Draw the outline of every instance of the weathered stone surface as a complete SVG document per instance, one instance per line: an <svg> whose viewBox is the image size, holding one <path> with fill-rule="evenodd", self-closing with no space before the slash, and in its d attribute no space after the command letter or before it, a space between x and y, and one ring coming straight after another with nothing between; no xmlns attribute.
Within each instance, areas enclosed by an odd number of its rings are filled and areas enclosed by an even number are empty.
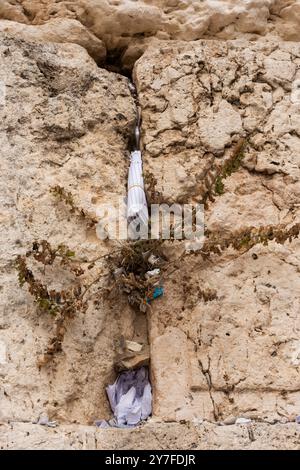
<svg viewBox="0 0 300 470"><path fill-rule="evenodd" d="M185 398L189 391L189 376L190 372L189 367L187 345L187 340L184 332L177 328L171 327L166 329L165 333L161 335L154 335L151 342L152 378L154 394L154 413L168 421L175 421L178 416L178 410L186 407ZM164 387L165 383L169 383L169 388Z"/></svg>
<svg viewBox="0 0 300 470"><path fill-rule="evenodd" d="M53 42L60 43L74 43L84 47L87 51L96 61L100 63L104 61L106 56L106 49L102 41L95 36L78 21L72 19L56 18L58 19L53 19L46 23L41 25L31 25L19 23L14 21L0 20L0 32L3 33L10 34L15 38L19 38L28 41L33 41L43 43Z"/></svg>
<svg viewBox="0 0 300 470"><path fill-rule="evenodd" d="M135 106L125 78L98 68L82 47L75 45L36 45L0 35L0 70L1 90L5 90L0 103L1 181L1 221L3 229L1 235L1 279L0 343L7 352L0 366L1 396L1 420L35 421L43 410L52 418L60 421L86 423L109 414L104 385L115 380L114 369L115 342L123 334L133 340L133 316L126 304L119 303L116 310L110 310L100 302L99 306L91 304L86 314L80 314L69 322L63 345L63 354L59 354L53 364L39 370L36 363L37 357L44 349L51 335L53 319L50 315L39 315L26 288L20 289L14 264L17 255L25 253L35 240L48 240L54 247L63 242L78 255L93 259L106 252L111 246L98 239L94 229L87 228L85 221L71 214L63 203L58 203L49 191L52 186L59 185L72 193L76 204L94 215L100 202L111 202L120 196L124 197L127 171L127 143L135 118ZM58 290L70 281L63 269L56 280ZM99 267L83 279L84 284L93 278Z"/></svg>
<svg viewBox="0 0 300 470"><path fill-rule="evenodd" d="M202 41L191 43L155 43L137 63L134 75L138 88L141 107L145 170L153 174L158 181L156 187L166 201L194 202L202 200L204 174L228 156L240 136L247 139L243 166L225 180L224 194L216 197L205 213L205 222L210 230L226 233L252 226L299 222L300 187L299 168L300 141L298 127L300 120L300 101L294 92L300 55L300 44L262 41L253 42L239 41L230 42ZM247 417L275 420L283 416L291 420L298 414L300 405L299 357L299 268L300 254L299 241L283 246L273 243L267 248L259 246L240 256L228 252L205 263L200 257L180 262L180 269L165 281L165 296L158 301L151 315L150 326L151 359L154 390L154 409L157 416L190 419L197 416L216 420L243 415ZM215 290L218 298L211 301L201 300L199 292L206 287Z"/></svg>
<svg viewBox="0 0 300 470"><path fill-rule="evenodd" d="M300 27L299 0L252 0L248 1L238 0L201 1L197 0L75 0L62 1L50 0L41 2L40 0L0 0L0 18L37 25L44 24L58 18L66 18L78 21L94 35L104 42L108 51L123 55L123 64L129 68L133 66L135 60L141 55L151 38L193 41L208 36L218 37L222 39L230 39L247 34L253 37L269 34L281 37L288 40L300 40Z"/></svg>
<svg viewBox="0 0 300 470"><path fill-rule="evenodd" d="M51 336L52 318L39 316L28 292L19 288L14 267L15 255L25 253L34 239L46 239L55 245L64 242L80 256L97 257L115 248L112 243L102 243L84 221L71 216L63 204L57 204L48 189L58 184L72 192L76 204L94 216L98 205L126 195L128 145L135 119L135 107L126 78L98 68L92 58L101 66L108 51L107 67L131 69L137 59L134 75L142 111L142 139L145 169L158 179L157 188L165 201L195 202L202 199L204 176L228 156L241 136L247 139L242 166L224 181L224 191L205 212L207 228L227 233L253 225L292 223L299 220L300 88L300 23L299 0L225 0L221 1L177 0L70 0L0 0L0 128L2 193L1 198L1 248L0 381L0 448L159 449L299 449L299 425L292 423L300 409L299 275L300 241L282 246L272 242L268 247L258 246L239 256L231 251L205 262L198 257L182 260L179 270L164 279L164 296L152 303L148 316L149 333L144 315L132 312L122 297L116 305L91 304L86 314L80 314L68 323L62 351L49 366L40 370L35 362ZM144 426L131 430L100 430L83 425L110 415L104 387L115 380L116 345L120 337L149 346L155 417ZM32 424L45 412L60 425L54 429ZM234 423L238 417L253 419L250 425L217 426L204 420ZM62 271L55 281L58 287L65 286L71 279ZM217 292L216 298L205 302L200 292L207 289ZM129 368L141 359L131 350ZM173 260L183 249L167 247Z"/></svg>
<svg viewBox="0 0 300 470"><path fill-rule="evenodd" d="M243 137L249 141L245 152L245 166L253 172L274 175L272 179L263 178L258 180L257 190L263 198L272 200L277 195L270 190L274 179L282 181L289 179L294 193L299 194L299 185L297 170L299 164L297 153L299 149L300 94L297 90L300 75L297 70L300 59L300 46L296 43L281 43L270 41L247 42L239 40L231 42L201 41L190 44L182 43L155 43L136 64L135 73L143 115L143 142L145 150L146 169L155 174L158 180L157 189L166 200L199 200L203 191L203 181L208 171L230 155L238 138ZM253 207L253 193L245 184L243 198L251 197ZM241 177L250 181L246 173L241 173ZM237 219L229 205L232 216ZM224 219L228 217L227 210ZM261 209L266 213L262 204Z"/></svg>
<svg viewBox="0 0 300 470"><path fill-rule="evenodd" d="M97 429L93 427L78 425L60 426L54 429L47 428L43 426L21 423L0 426L0 435L1 449L28 449L39 450L43 449L60 450L140 450L144 449L167 450L196 450L223 449L227 450L232 449L264 450L271 449L292 450L299 449L300 443L300 426L294 423L269 425L260 423L251 423L251 425L241 425L219 426L206 422L196 426L192 424L167 423L159 422L152 419L145 425L134 429Z"/></svg>

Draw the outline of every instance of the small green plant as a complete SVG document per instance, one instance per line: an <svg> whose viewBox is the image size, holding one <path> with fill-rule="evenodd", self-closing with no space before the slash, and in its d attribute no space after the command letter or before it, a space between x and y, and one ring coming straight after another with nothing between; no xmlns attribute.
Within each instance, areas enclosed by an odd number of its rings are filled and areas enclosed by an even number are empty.
<svg viewBox="0 0 300 470"><path fill-rule="evenodd" d="M287 241L291 242L294 238L298 238L300 231L300 223L296 223L292 227L288 228L288 226L283 224L279 225L272 225L256 227L251 227L244 229L242 229L224 236L219 233L212 233L207 237L201 250L201 253L206 255L215 254L221 254L225 249L232 248L235 250L244 252L249 250L254 246L258 244L268 245L269 241L274 241L279 244L283 244Z"/></svg>
<svg viewBox="0 0 300 470"><path fill-rule="evenodd" d="M244 153L247 142L246 138L241 138L234 146L229 157L220 165L208 169L203 177L202 188L202 203L207 207L209 201L214 202L216 195L222 195L224 192L224 184L223 180L239 169L241 164L244 157Z"/></svg>
<svg viewBox="0 0 300 470"><path fill-rule="evenodd" d="M71 214L73 214L80 218L86 220L87 226L91 228L95 226L98 222L96 218L90 215L87 211L82 208L78 207L75 202L72 193L64 188L58 185L51 187L50 191L55 197L55 198L61 202L64 202L68 208Z"/></svg>
<svg viewBox="0 0 300 470"><path fill-rule="evenodd" d="M16 260L16 266L20 286L22 287L26 284L29 292L33 297L39 311L50 314L54 319L54 334L50 341L48 346L40 361L40 365L47 363L54 353L61 351L61 347L64 335L65 329L64 323L66 319L74 316L78 310L82 310L87 307L83 299L81 284L77 282L68 289L59 291L49 288L45 283L36 278L32 268L28 266L28 262L36 262L42 264L45 272L46 266L52 266L56 262L65 269L67 269L77 278L84 273L83 269L74 261L75 253L63 244L53 249L45 239L40 242L34 241L31 249L23 256L19 255Z"/></svg>
<svg viewBox="0 0 300 470"><path fill-rule="evenodd" d="M253 247L258 244L268 245L272 240L279 244L283 244L288 241L289 243L294 239L299 237L300 231L300 223L296 223L288 229L288 226L283 224L279 225L272 225L257 227L250 227L243 229L224 235L219 232L206 232L205 236L206 236L203 246L197 251L184 252L180 257L167 264L167 270L172 269L168 273L169 275L181 268L181 263L184 258L191 256L201 256L204 260L213 255L221 256L225 250L231 248L243 254L248 251ZM204 296L200 294L200 296L205 300Z"/></svg>
<svg viewBox="0 0 300 470"><path fill-rule="evenodd" d="M160 204L167 201L164 200L164 199L162 194L156 189L157 183L158 182L154 175L150 172L148 171L144 171L143 177L146 190L148 203L149 205L154 204Z"/></svg>
<svg viewBox="0 0 300 470"><path fill-rule="evenodd" d="M54 335L50 340L47 348L38 365L44 365L52 358L54 354L62 350L62 344L66 328L65 324L66 318L72 318L77 312L86 310L88 302L87 294L91 287L95 286L100 298L107 299L111 296L126 295L131 306L143 312L146 311L155 289L161 286L162 279L180 268L182 260L188 256L196 256L201 255L204 259L213 255L221 255L226 249L231 248L243 254L257 244L267 245L271 240L281 244L298 237L300 232L300 222L289 228L286 225L251 227L228 234L224 236L220 233L207 232L204 244L200 250L195 252L185 252L178 258L170 263L165 256L163 246L168 240L141 240L124 243L113 252L91 261L76 261L74 252L63 244L53 249L47 241L34 242L31 250L27 252L25 256L17 256L16 265L20 286L27 285L29 293L33 296L38 308L42 312L49 313L54 319ZM52 265L56 262L68 270L76 277L72 286L66 290L58 291L51 289L34 275L33 270L27 265L30 258L46 267ZM97 260L106 262L107 272L98 274L87 286L75 281L86 271L81 267L82 263L87 264L87 269L93 269ZM207 302L217 298L216 292L209 288L205 289L196 285L189 305L194 306L201 299ZM190 283L186 283L184 287L185 296L189 298ZM100 283L101 279L106 277L106 283Z"/></svg>
<svg viewBox="0 0 300 470"><path fill-rule="evenodd" d="M231 176L231 174L235 172L239 169L241 164L244 157L244 153L247 142L247 140L243 138L241 138L237 143L230 157L225 163L225 164L221 173L221 177L224 178Z"/></svg>
<svg viewBox="0 0 300 470"><path fill-rule="evenodd" d="M123 243L113 252L90 261L85 259L81 260L76 259L75 253L62 243L55 248L46 240L34 241L30 250L23 256L17 256L16 265L20 286L27 285L29 292L33 297L39 311L50 314L54 320L54 334L38 364L44 365L58 352L62 350L62 344L66 328L66 321L80 311L85 311L91 298L88 294L94 286L99 298L108 300L112 296L126 295L131 306L143 312L146 311L156 289L161 287L162 280L181 267L181 261L188 255L200 256L204 259L213 255L220 255L227 249L231 248L243 254L258 243L265 245L272 241L282 244L299 236L300 223L290 227L286 225L250 227L227 234L206 230L204 244L198 252L185 252L173 262L169 261L164 254L164 244L174 241L175 226L171 227L171 240L140 240ZM224 194L224 180L239 168L243 158L246 140L241 138L235 146L229 158L220 166L206 172L202 194L202 202L207 205L208 200L213 201L215 195ZM43 266L44 274L47 267L51 267L55 270L55 266L68 270L73 276L72 285L66 289L59 291L50 288L45 280L37 279L32 263L37 263ZM90 228L98 222L85 211L76 205L72 194L58 185L51 188L51 193L60 201L65 203L71 213L84 219ZM203 288L198 285L190 292L190 283L185 283L183 287L186 297L191 298L188 305L193 306L201 299L207 302L217 298L216 292L209 288ZM156 189L157 180L149 172L145 177L145 183L148 188L148 201L159 203L164 202L161 195ZM88 285L84 285L79 278L88 271L93 270L99 261L106 264L106 273L101 269ZM106 283L102 283L102 278L106 278Z"/></svg>
<svg viewBox="0 0 300 470"><path fill-rule="evenodd" d="M222 180L221 176L217 176L215 183L215 193L218 195L222 195L224 192L224 184Z"/></svg>

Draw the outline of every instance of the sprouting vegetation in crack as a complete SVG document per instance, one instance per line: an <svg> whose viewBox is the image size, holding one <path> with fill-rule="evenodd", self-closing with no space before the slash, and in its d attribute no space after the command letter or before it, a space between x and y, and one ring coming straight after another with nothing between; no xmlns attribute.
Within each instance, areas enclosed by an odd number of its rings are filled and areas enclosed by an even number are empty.
<svg viewBox="0 0 300 470"><path fill-rule="evenodd" d="M65 322L67 318L72 318L78 310L84 310L87 305L83 299L81 283L77 280L84 272L82 268L76 261L74 262L75 253L63 244L53 249L45 239L40 242L34 241L31 249L23 256L19 255L16 260L16 268L18 272L18 279L21 287L26 284L29 292L33 297L38 309L42 313L47 313L54 317L54 333L49 343L43 356L40 360L41 364L46 363L54 353L61 351L61 346L65 331ZM59 291L49 287L46 283L36 277L34 262L43 265L43 273L46 274L46 267L54 266L55 264L68 271L76 281L69 288Z"/></svg>
<svg viewBox="0 0 300 470"><path fill-rule="evenodd" d="M233 148L230 155L222 164L215 167L209 170L204 177L203 183L202 198L202 203L206 206L208 205L208 201L214 202L216 196L222 195L224 192L224 180L239 169L241 164L244 157L244 152L248 141L244 138L240 138Z"/></svg>
<svg viewBox="0 0 300 470"><path fill-rule="evenodd" d="M75 202L72 193L59 185L51 187L50 191L55 197L59 201L64 203L67 207L71 214L75 215L85 221L88 227L93 227L97 224L97 220L92 216L88 212L82 208L78 207Z"/></svg>
<svg viewBox="0 0 300 470"><path fill-rule="evenodd" d="M166 203L166 200L164 199L162 194L156 189L157 183L158 182L154 175L150 172L145 170L143 174L144 182L147 194L148 205Z"/></svg>
<svg viewBox="0 0 300 470"><path fill-rule="evenodd" d="M233 147L229 156L222 162L205 169L201 177L201 202L207 208L209 201L214 202L216 197L224 194L225 189L224 184L224 180L230 176L240 168L243 160L246 147L249 141L245 138L240 138ZM144 182L147 194L147 197L149 205L167 203L171 204L175 201L166 200L162 193L157 190L157 179L150 171L144 171Z"/></svg>
<svg viewBox="0 0 300 470"><path fill-rule="evenodd" d="M197 256L201 255L204 260L212 255L220 255L227 249L231 248L243 254L257 244L267 245L271 240L281 244L298 237L300 232L300 222L290 227L283 225L251 227L225 235L218 233L208 233L202 249L195 252L186 252L174 261L169 262L164 253L163 246L169 240L141 240L123 243L113 252L91 261L83 260L76 260L74 252L63 244L53 249L47 241L34 242L31 249L23 256L17 256L16 265L20 286L27 285L29 292L33 297L40 312L51 314L54 320L54 333L45 352L39 361L39 365L44 365L52 358L55 353L62 351L62 344L66 328L66 320L72 318L79 312L85 312L93 294L87 296L92 286L96 289L98 299L107 300L123 295L127 296L129 305L145 313L152 299L155 289L161 288L163 279L179 269L184 258L188 256ZM44 272L47 266L60 266L69 271L73 276L73 284L67 289L59 291L52 289L45 283L37 278L28 262L33 260L43 265ZM79 280L86 271L94 267L98 261L104 263L104 268L87 285ZM210 301L217 298L216 292L210 289L197 289L198 300ZM195 298L192 303L198 303Z"/></svg>
<svg viewBox="0 0 300 470"><path fill-rule="evenodd" d="M299 237L300 231L300 223L296 223L290 227L286 224L271 225L256 227L252 226L247 228L238 230L227 234L223 234L220 232L213 232L207 231L205 234L205 241L200 250L185 252L173 262L174 268L172 272L175 270L180 269L181 263L184 258L191 256L201 256L204 260L214 255L218 256L222 255L224 251L230 248L237 252L240 254L244 254L257 244L268 245L272 240L279 244L283 244Z"/></svg>
<svg viewBox="0 0 300 470"><path fill-rule="evenodd" d="M232 248L235 250L243 253L249 250L254 246L258 244L268 245L269 241L274 241L279 244L283 244L287 241L291 242L294 238L298 238L300 231L300 223L297 223L289 228L284 224L255 227L249 227L223 236L219 233L209 233L201 250L201 254L204 256L208 256L213 253L220 255L225 249Z"/></svg>
<svg viewBox="0 0 300 470"><path fill-rule="evenodd" d="M177 259L170 261L166 255L165 245L174 242L175 226L170 227L170 239L164 239L128 241L120 244L111 252L92 260L76 258L75 253L63 244L53 248L47 240L34 241L31 249L23 256L18 256L16 262L20 286L27 285L29 292L33 297L39 311L51 315L54 320L54 333L38 364L44 365L57 353L61 352L67 321L80 312L85 312L91 302L116 300L121 296L126 296L131 307L145 313L149 308L152 300L163 293L163 284L165 279L181 268L183 259L189 256L201 256L204 261L209 257L221 255L228 248L242 254L258 244L266 245L271 241L281 244L298 237L300 232L300 222L292 226L286 225L272 225L245 228L231 233L212 232L206 229L204 235L204 243L199 251L185 251ZM202 201L205 205L224 190L223 180L238 169L242 161L247 140L239 139L231 154L222 165L217 166L213 171L207 173L203 181ZM72 193L57 184L49 190L59 201L64 203L72 214L85 220L89 227L95 226L98 221L76 204ZM60 290L52 289L45 277L41 279L41 273L32 266L33 261L43 266L42 276L51 265L53 273L58 268L67 270L72 278L67 289ZM207 302L217 299L216 290L195 286L194 293L190 293L190 283L186 282L183 286L185 297L190 299L187 307L193 307L201 299ZM156 189L157 179L150 173L146 173L144 177L148 192L148 203L163 203L162 195Z"/></svg>
<svg viewBox="0 0 300 470"><path fill-rule="evenodd" d="M127 295L129 304L133 307L143 312L147 311L147 306L153 298L155 289L161 287L161 275L160 273L167 261L162 251L163 240L139 240L122 245L119 251L107 257L106 261L109 267L110 275L108 282L114 291L117 286L117 292Z"/></svg>

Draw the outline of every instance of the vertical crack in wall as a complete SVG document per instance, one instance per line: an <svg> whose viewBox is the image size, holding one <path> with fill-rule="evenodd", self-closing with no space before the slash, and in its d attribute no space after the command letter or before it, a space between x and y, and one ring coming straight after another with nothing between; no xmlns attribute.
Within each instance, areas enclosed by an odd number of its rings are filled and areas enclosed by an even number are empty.
<svg viewBox="0 0 300 470"><path fill-rule="evenodd" d="M219 413L218 408L214 400L213 394L212 391L212 383L210 369L209 371L210 365L210 358L208 355L208 366L209 367L205 368L204 367L201 360L199 358L198 361L199 365L201 369L201 371L207 383L209 395L212 403L214 419L217 421L219 420Z"/></svg>

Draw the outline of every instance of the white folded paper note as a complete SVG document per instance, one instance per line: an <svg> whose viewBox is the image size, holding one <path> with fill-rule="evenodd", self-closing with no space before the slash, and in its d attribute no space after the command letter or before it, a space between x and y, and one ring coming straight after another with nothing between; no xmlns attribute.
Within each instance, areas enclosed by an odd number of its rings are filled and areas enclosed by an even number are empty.
<svg viewBox="0 0 300 470"><path fill-rule="evenodd" d="M148 418L152 412L152 395L151 386L148 377L148 371L146 367L141 367L140 369L125 371L120 374L114 384L110 385L106 388L111 408L114 414L115 422L115 426L133 426L138 424L139 422ZM99 424L103 427L103 421Z"/></svg>
<svg viewBox="0 0 300 470"><path fill-rule="evenodd" d="M128 180L127 214L128 223L129 222L135 221L136 224L140 223L142 225L146 227L148 224L149 216L147 203L144 188L144 183L142 169L142 160L140 151L137 150L131 153L131 161L129 169Z"/></svg>

